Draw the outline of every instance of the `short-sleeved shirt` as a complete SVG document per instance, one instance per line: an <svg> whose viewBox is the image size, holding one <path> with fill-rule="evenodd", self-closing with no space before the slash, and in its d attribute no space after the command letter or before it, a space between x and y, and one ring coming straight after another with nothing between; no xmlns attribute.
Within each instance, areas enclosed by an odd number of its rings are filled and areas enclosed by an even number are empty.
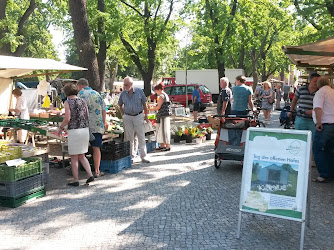
<svg viewBox="0 0 334 250"><path fill-rule="evenodd" d="M235 111L245 111L248 109L248 105L249 97L250 96L254 93L253 92L251 88L243 84L241 85L234 86L232 90L233 94L233 101L232 110Z"/></svg>
<svg viewBox="0 0 334 250"><path fill-rule="evenodd" d="M20 112L20 116L19 114L20 119L30 119L29 111L28 109L28 105L26 99L22 96L18 97L17 99L15 108L19 110Z"/></svg>
<svg viewBox="0 0 334 250"><path fill-rule="evenodd" d="M283 88L283 92L285 95L289 94L290 90L290 86L288 85L284 85Z"/></svg>
<svg viewBox="0 0 334 250"><path fill-rule="evenodd" d="M298 101L297 112L297 116L304 118L311 119L312 119L312 116L308 115L305 114L306 111L314 109L313 108L313 99L316 93L317 92L310 93L308 88L309 84L307 84L300 87L296 90L295 95L297 97Z"/></svg>
<svg viewBox="0 0 334 250"><path fill-rule="evenodd" d="M227 104L225 112L226 115L231 114L231 104L232 92L230 88L226 88L222 89L218 97L217 104L217 114L220 115L221 115L222 111L223 103L225 100L227 103Z"/></svg>
<svg viewBox="0 0 334 250"><path fill-rule="evenodd" d="M133 88L133 92L130 98L128 91L124 90L120 95L118 103L120 107L121 106L124 105L123 110L124 114L132 115L136 115L142 112L143 110L143 106L146 102L146 97L142 89L138 88Z"/></svg>
<svg viewBox="0 0 334 250"><path fill-rule="evenodd" d="M85 101L81 98L77 97L78 98L71 99L67 99L68 105L69 103L70 112L70 116L71 116L70 120L68 124L68 130L76 129L85 128L89 127L88 113L87 108Z"/></svg>
<svg viewBox="0 0 334 250"><path fill-rule="evenodd" d="M194 89L193 93L192 94L193 100L196 96L197 98L195 102L196 103L202 102L201 101L199 89Z"/></svg>
<svg viewBox="0 0 334 250"><path fill-rule="evenodd" d="M313 102L313 108L321 108L323 112L321 120L321 123L334 123L334 89L333 89L329 86L322 86L317 92L314 97ZM313 120L315 124L316 122L315 112L313 110Z"/></svg>
<svg viewBox="0 0 334 250"><path fill-rule="evenodd" d="M78 95L80 98L84 99L87 105L89 114L89 127L92 133L104 133L105 129L104 128L103 117L102 113L105 109L105 105L100 94L96 91L89 87L86 87L80 91Z"/></svg>

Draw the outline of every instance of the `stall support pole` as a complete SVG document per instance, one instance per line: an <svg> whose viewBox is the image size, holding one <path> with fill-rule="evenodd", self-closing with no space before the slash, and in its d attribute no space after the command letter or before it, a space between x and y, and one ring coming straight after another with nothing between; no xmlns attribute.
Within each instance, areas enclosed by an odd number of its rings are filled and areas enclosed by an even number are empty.
<svg viewBox="0 0 334 250"><path fill-rule="evenodd" d="M309 173L308 183L307 198L306 206L307 204L306 211L306 223L307 227L310 227L310 209L311 197L310 192L311 182L310 175Z"/></svg>
<svg viewBox="0 0 334 250"><path fill-rule="evenodd" d="M240 238L241 224L242 217L242 213L240 210L239 213L238 225L237 236L238 240Z"/></svg>
<svg viewBox="0 0 334 250"><path fill-rule="evenodd" d="M300 246L300 250L303 250L304 241L305 227L305 219L302 223L301 230Z"/></svg>

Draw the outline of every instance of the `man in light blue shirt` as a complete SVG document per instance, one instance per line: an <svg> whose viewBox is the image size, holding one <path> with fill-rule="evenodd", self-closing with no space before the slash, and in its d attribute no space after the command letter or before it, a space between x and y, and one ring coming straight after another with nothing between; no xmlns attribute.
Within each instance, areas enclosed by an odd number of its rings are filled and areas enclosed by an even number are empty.
<svg viewBox="0 0 334 250"><path fill-rule="evenodd" d="M233 94L232 114L239 115L247 115L248 113L247 109L249 104L250 109L254 111L254 107L252 99L253 92L251 88L245 85L246 80L246 76L237 76L236 79L236 86L234 86L232 90Z"/></svg>
<svg viewBox="0 0 334 250"><path fill-rule="evenodd" d="M146 97L142 89L133 87L133 79L130 77L125 77L123 81L124 91L120 95L118 104L119 104L123 117L124 135L124 140L130 142L130 153L133 160L137 153L135 139L137 135L140 152L140 156L143 163L149 163L150 161L146 158L147 152L146 147L144 127L144 116L147 123L151 122L147 118L148 111L146 103Z"/></svg>

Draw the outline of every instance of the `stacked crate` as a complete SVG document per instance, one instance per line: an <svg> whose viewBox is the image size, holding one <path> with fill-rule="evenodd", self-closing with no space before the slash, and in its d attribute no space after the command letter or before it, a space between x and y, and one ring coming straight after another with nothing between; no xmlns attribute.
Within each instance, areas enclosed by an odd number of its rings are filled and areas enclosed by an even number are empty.
<svg viewBox="0 0 334 250"><path fill-rule="evenodd" d="M23 158L26 162L18 166L7 166L5 161L22 157L22 149L19 147L1 146L1 151L2 155L7 155L3 153L9 153L9 159L6 159L6 157L0 157L0 206L11 207L17 207L27 202L37 198L45 196L45 183L42 171L42 162L40 158Z"/></svg>
<svg viewBox="0 0 334 250"><path fill-rule="evenodd" d="M107 173L117 173L123 170L123 169L130 168L131 166L130 145L129 141L125 142L121 142L111 141L111 142L103 144L101 148L101 157L100 170Z"/></svg>

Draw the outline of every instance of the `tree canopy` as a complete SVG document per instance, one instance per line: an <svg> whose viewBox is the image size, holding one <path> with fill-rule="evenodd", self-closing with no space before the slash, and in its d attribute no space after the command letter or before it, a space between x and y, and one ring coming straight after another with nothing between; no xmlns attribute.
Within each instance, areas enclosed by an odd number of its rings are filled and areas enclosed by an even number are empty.
<svg viewBox="0 0 334 250"><path fill-rule="evenodd" d="M66 37L63 42L67 49L67 62L90 68L86 74L95 89L103 90L106 76L113 82L117 78L129 75L144 80L146 96L151 93L151 80L157 81L163 76L174 75L175 69L218 69L220 78L225 75L225 68L243 68L246 76L252 76L255 82L264 80L273 75L285 74L290 63L280 48L284 45L298 45L334 36L334 2L330 0L179 0L114 0L78 1L60 0L56 1L46 0L0 0L0 54L7 55L54 58L58 58L57 53L52 43L52 35L48 29L51 24L65 31ZM176 37L187 24L189 30L187 46L180 46Z"/></svg>

